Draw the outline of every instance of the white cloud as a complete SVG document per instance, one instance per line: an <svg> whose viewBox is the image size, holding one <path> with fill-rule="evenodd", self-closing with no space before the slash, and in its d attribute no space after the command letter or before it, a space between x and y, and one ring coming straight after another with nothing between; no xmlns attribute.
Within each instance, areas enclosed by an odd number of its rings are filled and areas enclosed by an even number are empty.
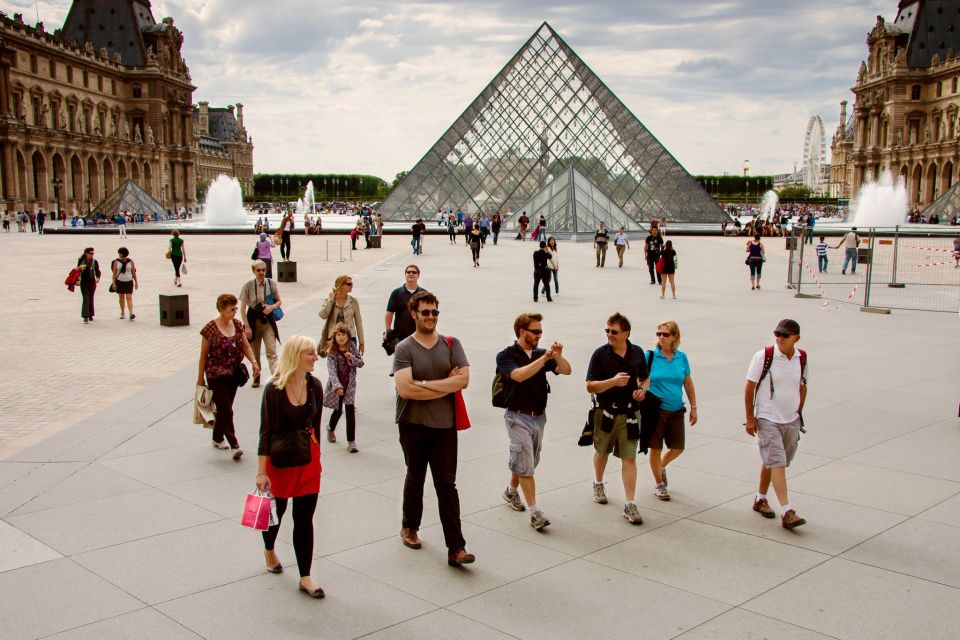
<svg viewBox="0 0 960 640"><path fill-rule="evenodd" d="M185 36L184 54L198 89L193 96L216 105L244 102L246 123L256 145L256 171L357 171L390 178L399 171L411 168L544 20L548 21L691 173L737 172L748 157L755 173L785 172L800 158L807 117L821 114L830 136L837 123L839 101L847 98L865 49L864 40L878 13L892 18L897 6L892 0L807 0L802 3L761 0L687 0L671 3L553 0L467 2L463 0L406 2L367 0L353 5L325 0L285 0L267 3L257 0L152 0L154 17L173 16ZM65 19L68 2L40 1L41 17L51 31ZM23 12L28 23L36 17L33 0L8 0L9 12Z"/></svg>

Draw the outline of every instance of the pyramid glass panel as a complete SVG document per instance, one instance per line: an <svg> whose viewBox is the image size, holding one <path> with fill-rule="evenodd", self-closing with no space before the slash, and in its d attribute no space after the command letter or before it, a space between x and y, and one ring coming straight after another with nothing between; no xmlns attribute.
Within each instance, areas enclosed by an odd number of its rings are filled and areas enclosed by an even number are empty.
<svg viewBox="0 0 960 640"><path fill-rule="evenodd" d="M110 219L122 212L129 212L133 214L151 215L156 214L162 217L166 217L166 210L162 204L152 197L134 181L128 178L113 192L95 207Z"/></svg>
<svg viewBox="0 0 960 640"><path fill-rule="evenodd" d="M947 221L951 220L960 213L960 182L950 188L928 206L923 212L924 217L928 220L934 215L937 215L941 221Z"/></svg>
<svg viewBox="0 0 960 640"><path fill-rule="evenodd" d="M624 218L616 223L633 229L653 217L682 222L717 222L723 219L723 210L547 23L543 24L381 204L378 211L388 220L411 220L442 210L502 212L514 223L520 208L536 196L543 197L543 189L557 182L570 167L577 169L567 184L585 180L582 189L595 206L603 198L605 215ZM549 191L550 212L555 215L564 207L554 202L555 191ZM576 226L579 212L568 214L568 226ZM574 206L575 197L571 191L565 195L569 207Z"/></svg>

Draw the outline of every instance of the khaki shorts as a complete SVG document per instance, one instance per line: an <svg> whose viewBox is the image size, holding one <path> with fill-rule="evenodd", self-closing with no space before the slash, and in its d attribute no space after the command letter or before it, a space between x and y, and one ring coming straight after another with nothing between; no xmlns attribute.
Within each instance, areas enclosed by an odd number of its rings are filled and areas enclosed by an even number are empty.
<svg viewBox="0 0 960 640"><path fill-rule="evenodd" d="M609 433L602 430L602 426L604 419L604 412L599 410L594 412L594 448L599 455L607 455L611 453L622 460L631 460L636 458L639 439L629 440L627 430L627 415L618 415L613 418L613 426ZM630 414L631 419L636 419L636 415Z"/></svg>
<svg viewBox="0 0 960 640"><path fill-rule="evenodd" d="M783 468L789 466L796 453L800 436L802 424L800 418L790 423L777 423L758 417L757 422L758 426L757 435L760 454L764 466L768 468Z"/></svg>
<svg viewBox="0 0 960 640"><path fill-rule="evenodd" d="M540 460L546 418L545 414L535 417L507 410L505 414L505 421L510 441L509 450L508 467L511 472L523 477L529 477L534 475L534 471Z"/></svg>

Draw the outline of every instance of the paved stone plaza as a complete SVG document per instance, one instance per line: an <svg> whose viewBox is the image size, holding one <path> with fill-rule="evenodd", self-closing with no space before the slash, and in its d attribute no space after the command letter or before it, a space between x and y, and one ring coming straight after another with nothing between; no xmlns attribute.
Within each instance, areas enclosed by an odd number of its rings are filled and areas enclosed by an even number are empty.
<svg viewBox="0 0 960 640"><path fill-rule="evenodd" d="M121 242L114 236L45 237L12 233L0 239L11 266L4 287L13 304L6 323L0 402L0 628L5 639L38 638L550 638L779 638L814 639L955 638L960 624L960 451L958 335L956 314L896 312L887 316L860 313L856 307L824 311L816 300L798 300L784 287L786 256L774 240L761 291L750 291L740 238L677 238L679 301L661 300L648 281L638 237L622 271L611 256L605 270L594 269L590 244L560 245L561 291L554 303L531 302L531 244L508 241L484 250L476 270L465 247L431 235L418 262L422 284L440 297L440 331L461 338L471 362L472 382L466 396L474 427L461 435L458 479L467 545L478 561L464 570L448 568L432 488L427 487L422 551L407 550L398 539L404 466L393 420L394 395L389 360L378 345L386 299L410 259L406 237L386 236L383 250L356 252L353 263L336 263L337 238L330 239L332 260L324 261L325 238L293 238L301 282L281 286L286 312L281 336L320 334L319 306L337 272L353 274L370 346L358 389L358 455L348 455L345 442L323 443L324 474L316 517L315 578L328 594L322 602L298 594L288 518L277 550L288 571L279 576L265 573L260 535L238 524L245 493L253 487L260 390L241 388L236 404L239 440L248 454L239 463L209 445L210 432L191 423L199 328L214 315L213 298L221 291L237 292L247 277L252 236L186 236L190 272L183 290L191 295L191 327L160 328L155 298L172 283L163 236L131 236L125 241L141 273L136 322L122 321L105 281L97 294L97 321L87 327L79 319L79 294L68 294L61 282L86 243L94 245L104 270ZM635 527L623 520L619 468L611 457L607 479L611 505L591 501L591 449L575 446L589 404L583 381L591 350L603 343L604 318L617 309L632 319L633 341L649 349L658 320L678 320L697 388L700 423L688 432L687 451L670 466L671 502L657 501L643 458L637 499L645 524ZM799 454L789 472L792 504L809 524L790 532L750 510L760 462L754 441L742 431L744 374L752 353L772 341L772 327L785 315L800 321L812 377ZM537 475L541 505L554 524L540 533L502 501L508 444L501 416L488 401L496 351L513 341L512 320L518 312L535 308L544 314L545 340L562 340L574 375L552 379L546 445Z"/></svg>

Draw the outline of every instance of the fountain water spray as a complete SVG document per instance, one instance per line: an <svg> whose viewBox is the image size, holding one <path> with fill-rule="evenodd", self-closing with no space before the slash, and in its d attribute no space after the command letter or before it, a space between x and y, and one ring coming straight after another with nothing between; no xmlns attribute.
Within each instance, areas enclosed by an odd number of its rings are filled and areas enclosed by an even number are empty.
<svg viewBox="0 0 960 640"><path fill-rule="evenodd" d="M779 199L777 194L774 190L769 190L764 194L761 206L761 212L760 217L767 222L772 220L776 211Z"/></svg>
<svg viewBox="0 0 960 640"><path fill-rule="evenodd" d="M220 174L209 186L206 195L204 225L212 227L230 227L245 226L247 222L247 216L243 207L242 192L239 181L235 178Z"/></svg>
<svg viewBox="0 0 960 640"><path fill-rule="evenodd" d="M295 207L296 217L301 219L304 214L309 214L312 216L315 212L315 191L312 181L308 181L303 197L296 202Z"/></svg>
<svg viewBox="0 0 960 640"><path fill-rule="evenodd" d="M855 202L850 205L854 224L861 227L893 227L904 224L908 209L908 198L905 183L901 179L895 182L890 171L884 171L878 181L868 181L862 185Z"/></svg>

